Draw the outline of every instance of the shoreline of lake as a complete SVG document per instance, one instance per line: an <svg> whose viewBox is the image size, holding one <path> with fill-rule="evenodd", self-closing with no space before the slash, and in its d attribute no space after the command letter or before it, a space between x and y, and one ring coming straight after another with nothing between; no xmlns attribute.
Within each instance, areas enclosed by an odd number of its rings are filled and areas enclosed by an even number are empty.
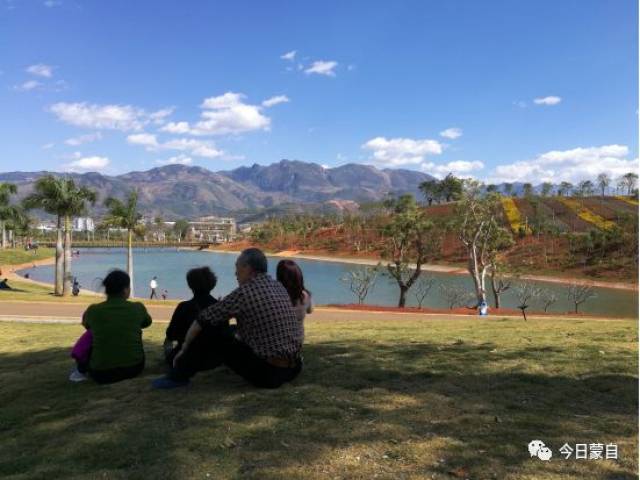
<svg viewBox="0 0 640 480"><path fill-rule="evenodd" d="M618 290L633 291L639 291L639 284L621 282L612 282L566 277L535 275L523 275L519 276L506 274L505 277L511 279L536 281L564 285L568 286L573 284L590 286L600 288L606 288ZM339 263L368 266L374 266L383 261L381 260L353 257L332 257L320 255L306 254L297 251L288 250L274 253L267 253L267 257L274 257L309 260L314 261ZM422 266L422 271L427 272L434 272L458 275L469 275L468 271L462 268L452 266L432 264L426 264ZM239 255L240 251L214 249L204 249L204 252L223 253ZM184 248L184 250L196 250L198 249ZM415 269L415 264L410 267Z"/></svg>

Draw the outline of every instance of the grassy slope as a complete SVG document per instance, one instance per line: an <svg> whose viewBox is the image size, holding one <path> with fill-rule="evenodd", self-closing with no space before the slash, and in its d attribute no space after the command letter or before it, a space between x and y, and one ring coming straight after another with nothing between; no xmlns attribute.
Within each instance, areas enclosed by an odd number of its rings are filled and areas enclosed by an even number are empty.
<svg viewBox="0 0 640 480"><path fill-rule="evenodd" d="M26 251L20 248L21 249L10 249L0 250L0 265L16 265L40 260L54 256L56 250L49 248L40 248L36 251Z"/></svg>
<svg viewBox="0 0 640 480"><path fill-rule="evenodd" d="M256 391L224 369L199 375L187 391L151 392L148 382L162 372L158 362L163 325L153 326L146 334L148 367L141 378L109 386L67 383L69 345L81 331L80 326L0 324L0 429L0 476L9 479L58 478L162 479L167 478L231 478L254 479L307 478L378 478L615 479L637 478L637 326L635 321L534 321L497 320L413 321L397 319L365 324L356 320L331 323L311 320L307 325L306 368L301 378L277 391ZM563 443L617 442L621 461L565 461L556 452ZM532 439L541 439L555 451L550 463L529 458L525 445Z"/></svg>

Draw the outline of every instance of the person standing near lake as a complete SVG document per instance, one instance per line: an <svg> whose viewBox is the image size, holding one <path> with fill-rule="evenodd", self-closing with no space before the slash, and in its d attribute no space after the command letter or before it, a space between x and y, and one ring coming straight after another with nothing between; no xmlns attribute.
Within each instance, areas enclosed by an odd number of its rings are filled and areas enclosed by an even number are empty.
<svg viewBox="0 0 640 480"><path fill-rule="evenodd" d="M153 382L154 388L167 389L185 386L198 371L212 369L222 364L226 365L253 385L262 388L276 388L296 378L302 367L301 351L303 340L303 330L288 293L282 285L267 274L267 260L263 252L256 248L250 248L243 251L236 261L236 276L239 286L222 300L202 311L187 333L181 350L176 354L170 374ZM228 325L231 318L236 318L237 330Z"/></svg>
<svg viewBox="0 0 640 480"><path fill-rule="evenodd" d="M150 282L149 286L150 286L151 293L150 295L150 299L156 298L157 299L158 298L157 291L158 285L157 278L155 275Z"/></svg>
<svg viewBox="0 0 640 480"><path fill-rule="evenodd" d="M313 303L311 293L305 288L303 274L301 269L297 263L291 260L282 260L277 264L276 275L276 279L284 286L288 293L296 313L298 319L304 328L303 322L306 315L313 313Z"/></svg>
<svg viewBox="0 0 640 480"><path fill-rule="evenodd" d="M82 318L82 325L88 330L80 338L72 350L72 357L77 361L77 369L71 373L69 379L75 382L86 380L86 374L100 384L112 383L137 376L144 369L145 358L142 340L142 330L151 325L152 320L143 303L128 301L131 292L129 274L120 270L112 270L102 282L107 297L106 301L88 306Z"/></svg>
<svg viewBox="0 0 640 480"><path fill-rule="evenodd" d="M166 332L166 336L164 344L165 359L169 365L173 365L173 358L182 348L187 332L192 324L203 310L217 302L217 301L211 294L217 283L217 277L209 267L202 267L189 270L186 275L186 280L187 284L193 293L193 297L190 300L179 303L174 312Z"/></svg>

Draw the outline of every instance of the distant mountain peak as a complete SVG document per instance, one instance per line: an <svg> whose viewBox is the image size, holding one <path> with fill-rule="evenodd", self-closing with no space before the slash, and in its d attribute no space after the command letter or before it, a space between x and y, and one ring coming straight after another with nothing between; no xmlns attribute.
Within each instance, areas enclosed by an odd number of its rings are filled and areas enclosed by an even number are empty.
<svg viewBox="0 0 640 480"><path fill-rule="evenodd" d="M284 204L303 205L320 205L337 200L336 205L350 205L354 202L373 201L379 200L389 193L409 193L419 195L419 184L432 177L422 172L406 170L380 169L371 165L351 163L331 168L323 168L320 164L293 159L282 159L278 162L267 165L254 164L249 167L244 166L232 170L214 172L199 166L174 164L154 167L146 171L135 171L115 176L110 176L92 172L82 174L66 173L78 182L96 190L100 196L96 209L100 215L103 200L109 196L123 197L127 191L134 189L141 191L140 204L146 214L162 216L167 219L231 213L235 211L269 208ZM19 196L25 196L32 190L35 180L49 172L12 172L0 174L0 181L9 181L18 184Z"/></svg>

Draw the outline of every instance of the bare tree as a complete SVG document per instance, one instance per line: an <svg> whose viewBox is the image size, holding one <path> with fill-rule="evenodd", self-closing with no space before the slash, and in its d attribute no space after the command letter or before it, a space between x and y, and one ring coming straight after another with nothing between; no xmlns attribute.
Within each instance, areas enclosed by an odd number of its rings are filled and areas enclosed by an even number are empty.
<svg viewBox="0 0 640 480"><path fill-rule="evenodd" d="M351 292L357 296L358 300L358 304L362 304L370 291L374 287L379 271L380 267L379 265L374 267L367 266L354 269L348 272L340 279L343 283L347 284Z"/></svg>
<svg viewBox="0 0 640 480"><path fill-rule="evenodd" d="M421 309L425 299L429 293L435 283L435 278L431 276L421 275L415 283L414 288L414 295L417 301L419 309L420 307Z"/></svg>
<svg viewBox="0 0 640 480"><path fill-rule="evenodd" d="M526 314L526 309L529 307L532 300L539 297L541 294L541 289L530 283L523 282L516 285L514 289L515 294L520 304L518 307L522 312L524 320L527 321Z"/></svg>
<svg viewBox="0 0 640 480"><path fill-rule="evenodd" d="M575 308L574 312L577 314L579 310L580 305L588 300L597 296L592 286L586 285L573 284L569 287L567 296L570 301L574 304Z"/></svg>
<svg viewBox="0 0 640 480"><path fill-rule="evenodd" d="M604 197L607 189L611 182L611 180L609 176L605 173L600 173L597 177L597 184L601 191L601 195L603 199Z"/></svg>
<svg viewBox="0 0 640 480"><path fill-rule="evenodd" d="M540 295L543 306L544 312L546 313L551 305L557 302L558 298L557 293L550 289L542 289Z"/></svg>
<svg viewBox="0 0 640 480"><path fill-rule="evenodd" d="M473 294L472 294L462 287L458 285L452 284L441 284L439 287L441 294L445 299L450 309L466 305L468 301L474 298Z"/></svg>
<svg viewBox="0 0 640 480"><path fill-rule="evenodd" d="M490 279L491 286L494 299L495 308L500 308L501 304L500 299L500 295L505 292L511 288L511 281L504 278L500 272L498 264L494 263L491 270Z"/></svg>

